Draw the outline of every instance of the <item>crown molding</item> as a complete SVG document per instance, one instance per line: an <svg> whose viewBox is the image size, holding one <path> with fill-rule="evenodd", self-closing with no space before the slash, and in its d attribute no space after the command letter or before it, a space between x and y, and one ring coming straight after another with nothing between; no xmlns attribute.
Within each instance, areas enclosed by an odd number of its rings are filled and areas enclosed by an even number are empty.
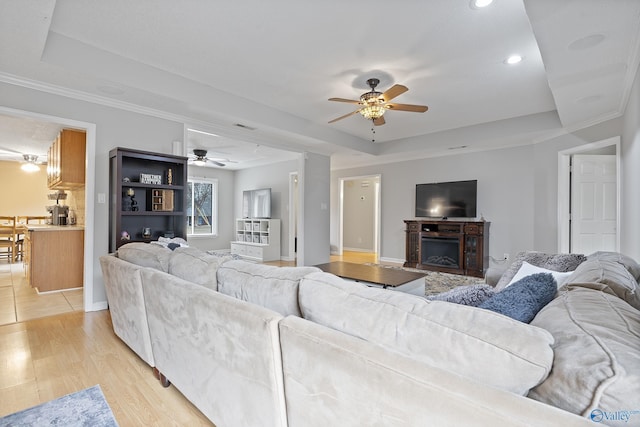
<svg viewBox="0 0 640 427"><path fill-rule="evenodd" d="M194 126L201 126L219 131L229 133L228 129L216 123L152 108L95 94L76 90L14 75L8 73L0 72L0 82L22 87L76 100L82 101L130 112L177 122L184 124L188 123Z"/></svg>

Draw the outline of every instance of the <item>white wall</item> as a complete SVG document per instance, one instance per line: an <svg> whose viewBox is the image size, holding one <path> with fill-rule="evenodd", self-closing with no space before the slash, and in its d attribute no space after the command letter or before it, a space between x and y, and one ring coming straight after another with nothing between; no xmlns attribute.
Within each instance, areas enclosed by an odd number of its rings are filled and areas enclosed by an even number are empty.
<svg viewBox="0 0 640 427"><path fill-rule="evenodd" d="M622 210L621 221L622 225L621 252L635 259L640 261L640 193L637 188L640 183L640 73L636 73L636 78L632 88L629 101L624 115L622 143L622 173L623 177L622 196Z"/></svg>
<svg viewBox="0 0 640 427"><path fill-rule="evenodd" d="M376 178L370 178L348 180L344 182L343 197L343 249L370 252L375 252L375 219L376 199L375 195L376 189Z"/></svg>
<svg viewBox="0 0 640 427"><path fill-rule="evenodd" d="M246 190L251 190L263 188L271 188L272 200L271 199L272 218L281 220L281 234L280 238L281 246L281 257L287 258L289 254L289 173L298 171L299 162L294 160L248 169L240 170L235 173L235 186L233 202L233 211L236 218L242 218L242 192Z"/></svg>
<svg viewBox="0 0 640 427"><path fill-rule="evenodd" d="M330 222L328 213L330 208L330 158L323 155L311 153L305 153L301 158L299 164L299 184L300 206L297 261L297 265L315 265L329 262L330 256Z"/></svg>
<svg viewBox="0 0 640 427"><path fill-rule="evenodd" d="M405 257L405 237L403 219L414 219L415 185L419 183L478 179L478 215L491 222L489 251L491 256L500 260L505 252L513 256L522 250L557 251L557 199L558 151L606 139L622 133L622 119L615 119L572 134L564 135L549 141L527 146L466 154L333 171L331 178L331 238L332 250L336 249L338 242L338 203L340 178L378 174L382 174L381 201L381 259L389 261L403 261ZM638 218L640 208L638 204L639 194L627 191L623 208L627 212L630 203L636 203L634 218ZM637 166L640 149L640 137L636 118L635 149L634 160ZM624 179L623 186L628 187L627 182L639 182L637 174ZM626 230L637 230L636 225L623 224Z"/></svg>
<svg viewBox="0 0 640 427"><path fill-rule="evenodd" d="M333 171L331 181L332 208L331 213L331 246L337 244L339 212L337 208L339 179L343 177L381 174L381 248L380 259L392 261L403 261L405 257L405 226L403 219L415 219L415 185L423 183L478 179L478 217L483 216L490 223L490 253L495 255L522 250L530 246L533 238L533 201L531 197L534 188L532 163L523 160L531 157L532 147L515 148L395 163L354 169Z"/></svg>

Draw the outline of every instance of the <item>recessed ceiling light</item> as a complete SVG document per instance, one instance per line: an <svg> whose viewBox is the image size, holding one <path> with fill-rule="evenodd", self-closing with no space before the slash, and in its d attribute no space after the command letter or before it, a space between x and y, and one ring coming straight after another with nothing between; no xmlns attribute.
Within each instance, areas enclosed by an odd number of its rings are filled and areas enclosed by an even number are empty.
<svg viewBox="0 0 640 427"><path fill-rule="evenodd" d="M480 9L488 6L494 1L492 0L471 0L470 5L471 9Z"/></svg>
<svg viewBox="0 0 640 427"><path fill-rule="evenodd" d="M518 63L522 61L523 59L523 57L519 55L511 55L504 61L506 64L513 65Z"/></svg>

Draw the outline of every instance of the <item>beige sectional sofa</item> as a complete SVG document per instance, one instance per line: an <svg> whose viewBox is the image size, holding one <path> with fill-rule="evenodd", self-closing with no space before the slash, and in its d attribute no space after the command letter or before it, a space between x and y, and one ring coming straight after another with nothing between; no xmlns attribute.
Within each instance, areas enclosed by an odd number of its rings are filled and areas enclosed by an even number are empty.
<svg viewBox="0 0 640 427"><path fill-rule="evenodd" d="M346 281L312 267L275 267L218 257L185 246L174 251L151 244L131 243L100 259L115 333L150 366L154 367L218 426L311 426L540 425L587 426L598 422L608 425L640 425L640 314L637 297L640 268L635 262L618 254L595 254L582 262L555 297L528 325L492 311L380 289ZM503 276L514 275L526 254Z"/></svg>

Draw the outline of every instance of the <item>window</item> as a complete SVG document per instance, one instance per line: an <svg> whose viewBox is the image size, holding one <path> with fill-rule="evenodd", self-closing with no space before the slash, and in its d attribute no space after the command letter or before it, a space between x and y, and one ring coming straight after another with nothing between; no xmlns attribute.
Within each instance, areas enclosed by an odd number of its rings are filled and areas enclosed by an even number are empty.
<svg viewBox="0 0 640 427"><path fill-rule="evenodd" d="M188 178L187 201L187 234L190 236L208 236L217 235L217 224L218 220L217 213L217 189L218 185L217 180L213 179L199 178Z"/></svg>

